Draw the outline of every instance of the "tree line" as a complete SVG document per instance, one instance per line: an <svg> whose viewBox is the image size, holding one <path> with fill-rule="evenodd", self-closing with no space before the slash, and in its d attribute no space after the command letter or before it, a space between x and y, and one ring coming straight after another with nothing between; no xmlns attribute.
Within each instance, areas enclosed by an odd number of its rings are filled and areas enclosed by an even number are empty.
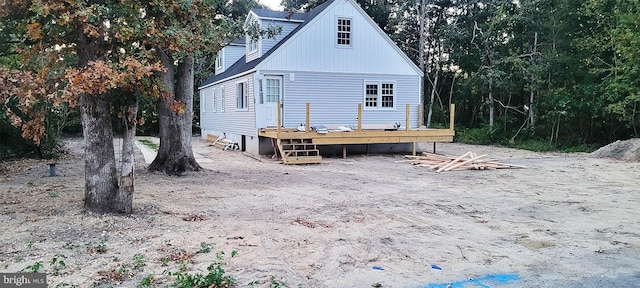
<svg viewBox="0 0 640 288"><path fill-rule="evenodd" d="M582 145L600 145L616 140L639 136L640 120L638 116L640 99L640 2L627 0L356 0L376 22L425 73L423 95L425 108L424 123L429 126L447 122L449 103L456 103L456 126L460 137L467 141L483 143L509 143L532 140L543 142L548 149ZM282 5L289 9L311 9L327 0L283 0Z"/></svg>

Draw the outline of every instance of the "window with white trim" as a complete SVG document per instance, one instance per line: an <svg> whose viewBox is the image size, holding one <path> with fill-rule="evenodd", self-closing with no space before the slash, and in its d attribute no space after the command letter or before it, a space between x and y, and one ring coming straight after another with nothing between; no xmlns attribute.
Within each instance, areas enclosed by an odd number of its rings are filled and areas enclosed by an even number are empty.
<svg viewBox="0 0 640 288"><path fill-rule="evenodd" d="M281 93L280 88L280 79L276 78L267 78L266 81L266 102L271 103L278 102Z"/></svg>
<svg viewBox="0 0 640 288"><path fill-rule="evenodd" d="M378 106L378 84L376 83L369 83L365 84L365 107L372 108L377 108Z"/></svg>
<svg viewBox="0 0 640 288"><path fill-rule="evenodd" d="M366 81L364 89L364 109L390 109L395 108L395 83L390 82Z"/></svg>
<svg viewBox="0 0 640 288"><path fill-rule="evenodd" d="M394 90L394 84L392 83L382 83L381 86L381 103L380 107L383 108L393 108L395 107L394 102L395 97Z"/></svg>
<svg viewBox="0 0 640 288"><path fill-rule="evenodd" d="M220 50L217 55L215 63L216 67L216 69L222 69L223 67L224 60L223 59L223 52L224 51Z"/></svg>
<svg viewBox="0 0 640 288"><path fill-rule="evenodd" d="M223 85L220 90L220 94L221 100L220 111L223 112L225 111L225 88Z"/></svg>
<svg viewBox="0 0 640 288"><path fill-rule="evenodd" d="M248 108L248 95L247 82L240 82L236 84L236 107L237 109L241 109L243 110Z"/></svg>
<svg viewBox="0 0 640 288"><path fill-rule="evenodd" d="M212 91L213 95L212 104L212 110L213 112L217 112L217 96L216 91L214 88Z"/></svg>
<svg viewBox="0 0 640 288"><path fill-rule="evenodd" d="M337 17L337 40L336 44L340 46L351 46L352 27L351 24L352 20L348 18L343 18L339 17L338 19Z"/></svg>
<svg viewBox="0 0 640 288"><path fill-rule="evenodd" d="M256 40L250 37L249 38L249 53L253 53L258 51L258 41L260 40Z"/></svg>
<svg viewBox="0 0 640 288"><path fill-rule="evenodd" d="M202 113L205 113L206 111L206 99L208 92L209 89L203 89L205 90L201 90L200 97L200 105L202 108Z"/></svg>
<svg viewBox="0 0 640 288"><path fill-rule="evenodd" d="M259 95L258 96L259 101L257 102L260 104L264 104L264 96L263 87L263 83L262 79L258 79L257 81L259 86L258 91Z"/></svg>

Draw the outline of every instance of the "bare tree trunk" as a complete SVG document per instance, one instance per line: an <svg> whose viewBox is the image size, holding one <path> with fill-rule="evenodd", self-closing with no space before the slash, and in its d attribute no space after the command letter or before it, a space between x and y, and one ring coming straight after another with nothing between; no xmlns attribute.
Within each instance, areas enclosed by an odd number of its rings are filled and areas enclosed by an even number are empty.
<svg viewBox="0 0 640 288"><path fill-rule="evenodd" d="M426 3L427 5L427 0L421 0L420 4L419 27L420 34L419 39L419 63L420 69L424 75L421 82L422 87L420 95L420 105L424 108L424 94L425 92L427 75L426 70L426 62L424 50L425 50L425 37L426 39L425 30L427 10ZM419 126L424 120L424 109L418 109L422 112L419 116Z"/></svg>
<svg viewBox="0 0 640 288"><path fill-rule="evenodd" d="M535 79L533 71L531 74L531 87L530 91L529 108L529 123L532 129L533 128L534 128L535 113L534 112L534 104L535 88L534 90L535 83ZM531 63L531 65L532 69L535 63L535 59L537 48L537 43L538 35L536 31L534 35L534 40L532 48Z"/></svg>
<svg viewBox="0 0 640 288"><path fill-rule="evenodd" d="M193 112L194 66L194 60L193 55L189 55L178 64L176 74L172 57L160 51L162 62L168 71L162 73L162 80L165 87L166 95L158 100L158 106L160 130L160 146L156 157L149 167L150 171L162 171L170 175L180 175L189 171L199 171L203 168L195 160L191 145Z"/></svg>
<svg viewBox="0 0 640 288"><path fill-rule="evenodd" d="M436 92L438 88L439 74L440 74L442 57L443 53L442 45L438 45L438 56L435 69L436 69L433 85L430 97L426 127L430 129L431 122L432 120L433 108ZM438 95L439 99L441 98Z"/></svg>
<svg viewBox="0 0 640 288"><path fill-rule="evenodd" d="M431 123L432 119L433 107L435 95L438 83L439 75L439 68L437 68L430 97L428 108L428 113L426 125L427 128L430 128Z"/></svg>
<svg viewBox="0 0 640 288"><path fill-rule="evenodd" d="M102 213L112 211L113 201L118 190L118 184L113 142L113 136L110 113L110 102L106 94L93 95L85 94L80 97L80 107L85 145L84 163L85 177L85 206L89 211Z"/></svg>
<svg viewBox="0 0 640 288"><path fill-rule="evenodd" d="M490 129L492 129L494 125L494 106L493 87L493 79L490 75L489 80L489 89L488 93L489 103L489 125Z"/></svg>
<svg viewBox="0 0 640 288"><path fill-rule="evenodd" d="M126 106L127 110L124 117L125 130L123 136L121 169L119 189L114 201L114 210L123 213L132 213L132 203L134 190L135 170L134 172L135 163L134 144L136 131L138 103L136 97L135 92L127 91L126 94Z"/></svg>
<svg viewBox="0 0 640 288"><path fill-rule="evenodd" d="M113 202L118 189L118 183L113 142L113 133L110 110L110 100L108 94L81 94L79 100L80 110L84 141L84 164L85 190L84 207L89 211L103 213L113 211ZM79 67L86 67L90 61L102 60L104 45L101 39L96 39L92 37L88 37L82 33L78 33L78 42L76 48Z"/></svg>

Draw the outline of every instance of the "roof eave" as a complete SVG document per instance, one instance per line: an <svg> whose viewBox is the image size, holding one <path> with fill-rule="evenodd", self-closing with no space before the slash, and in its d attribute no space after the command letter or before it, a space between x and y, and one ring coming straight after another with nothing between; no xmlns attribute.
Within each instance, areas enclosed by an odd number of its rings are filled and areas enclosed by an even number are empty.
<svg viewBox="0 0 640 288"><path fill-rule="evenodd" d="M236 74L230 76L202 86L198 87L198 90L201 90L209 87L214 86L221 83L222 82L224 82L237 78L253 73L257 71L258 70L254 68L243 72Z"/></svg>

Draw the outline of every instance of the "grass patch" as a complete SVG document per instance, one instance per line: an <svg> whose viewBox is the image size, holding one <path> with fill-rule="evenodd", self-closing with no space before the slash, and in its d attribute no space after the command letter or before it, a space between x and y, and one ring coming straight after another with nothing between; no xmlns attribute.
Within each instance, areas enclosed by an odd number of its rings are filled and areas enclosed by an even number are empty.
<svg viewBox="0 0 640 288"><path fill-rule="evenodd" d="M594 145L586 144L579 144L581 145L563 147L560 152L569 153L577 153L582 152L589 153L593 152L598 149L598 147Z"/></svg>
<svg viewBox="0 0 640 288"><path fill-rule="evenodd" d="M146 139L140 139L142 140L137 140L141 143L149 148L155 150L153 151L157 151L159 146L155 143L150 140Z"/></svg>
<svg viewBox="0 0 640 288"><path fill-rule="evenodd" d="M538 152L542 152L555 151L557 150L557 148L549 143L549 141L543 140L526 140L524 141L517 141L511 145L510 146L514 148Z"/></svg>

